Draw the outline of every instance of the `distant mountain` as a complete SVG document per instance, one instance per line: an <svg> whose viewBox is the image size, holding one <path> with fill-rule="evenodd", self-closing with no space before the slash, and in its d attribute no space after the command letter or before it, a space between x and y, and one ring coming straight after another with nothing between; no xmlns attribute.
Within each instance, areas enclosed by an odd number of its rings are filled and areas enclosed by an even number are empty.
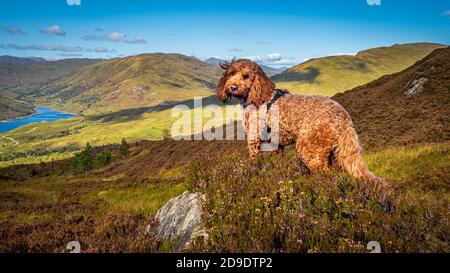
<svg viewBox="0 0 450 273"><path fill-rule="evenodd" d="M216 66L207 64L196 59L179 54L167 54L157 53L155 54L143 54L130 57L109 60L86 67L75 73L40 88L29 97L40 103L71 112L88 114L109 112L123 109L157 105L177 101L212 95L221 71Z"/></svg>
<svg viewBox="0 0 450 273"><path fill-rule="evenodd" d="M313 94L319 94L329 96L364 84L379 78L381 76L398 72L412 65L436 49L446 47L445 45L428 43L416 43L412 44L405 44L369 49L358 53L354 56L350 55L325 57L311 60L290 68L279 74L272 77L272 80L276 82L278 88L284 88L294 93Z"/></svg>
<svg viewBox="0 0 450 273"><path fill-rule="evenodd" d="M39 57L17 57L5 55L4 56L0 56L0 64L10 64L25 63L36 62L40 62L47 61L43 58Z"/></svg>
<svg viewBox="0 0 450 273"><path fill-rule="evenodd" d="M221 63L225 62L225 60L220 59L213 57L206 59L204 62L208 64L215 65L219 65Z"/></svg>
<svg viewBox="0 0 450 273"><path fill-rule="evenodd" d="M406 145L416 143L437 143L450 141L450 47L435 50L426 57L404 71L383 77L377 80L344 93L337 94L333 98L342 104L351 115L361 140L368 147L377 147L397 145Z"/></svg>
<svg viewBox="0 0 450 273"><path fill-rule="evenodd" d="M286 69L287 69L286 67L280 68L275 68L268 66L260 64L259 64L262 69L266 72L268 76L271 76L280 73ZM203 62L213 65L217 65L217 66L221 63L223 63L227 61L218 58L212 57L207 59Z"/></svg>
<svg viewBox="0 0 450 273"><path fill-rule="evenodd" d="M287 69L287 67L277 68L275 68L268 66L260 64L259 64L261 68L265 71L268 76L272 76L276 74L280 73Z"/></svg>
<svg viewBox="0 0 450 273"><path fill-rule="evenodd" d="M97 59L63 59L65 60L49 61L30 61L11 63L0 63L0 91L7 90L20 95L26 94L43 85L74 72L84 67L98 62L103 60Z"/></svg>
<svg viewBox="0 0 450 273"><path fill-rule="evenodd" d="M29 103L22 100L24 96L47 84L52 81L60 78L76 71L83 67L99 62L99 59L69 59L54 61L48 61L38 58L22 58L7 56L2 56L0 63L0 108L2 112L0 115L0 120L12 118L27 115L33 112L33 106Z"/></svg>

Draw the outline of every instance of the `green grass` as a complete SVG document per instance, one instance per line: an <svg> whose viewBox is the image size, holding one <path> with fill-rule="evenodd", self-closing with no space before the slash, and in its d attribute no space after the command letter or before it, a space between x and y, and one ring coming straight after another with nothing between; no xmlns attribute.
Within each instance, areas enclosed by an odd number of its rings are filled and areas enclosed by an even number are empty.
<svg viewBox="0 0 450 273"><path fill-rule="evenodd" d="M384 75L396 73L407 68L427 55L437 48L444 47L444 45L423 43L412 44L396 45L389 47L376 48L367 50L360 52L355 56L335 56L319 58L311 60L293 67L278 75L272 78L276 83L278 88L287 89L293 93L302 94L332 96L337 93L345 91L370 82Z"/></svg>
<svg viewBox="0 0 450 273"><path fill-rule="evenodd" d="M102 200L109 204L105 208L106 210L111 211L137 214L149 217L155 216L156 212L160 208L169 200L183 193L186 189L183 183L173 185L171 184L162 183L155 185L147 185L125 189L110 189L91 194L86 199L97 198Z"/></svg>
<svg viewBox="0 0 450 273"><path fill-rule="evenodd" d="M0 163L0 167L21 164L27 164L45 162L67 158L72 156L89 142L93 146L115 143L119 143L124 138L131 142L143 140L161 140L171 133L171 127L178 117L171 117L171 109L158 112L145 112L132 118L116 113L112 113L106 117L113 116L112 120L98 120L90 116L86 118L78 116L73 118L60 120L52 122L36 123L25 125L6 133L0 134L0 158L4 158ZM181 123L191 128L187 135L200 133L212 117L204 117L201 126L194 126L193 114L201 115L201 109L186 110L186 116L192 117ZM225 109L222 105L220 109L224 115L223 119L218 118L215 124L220 125L225 123ZM14 139L18 144L8 139L2 139L3 136ZM173 132L177 135L185 135L181 132Z"/></svg>
<svg viewBox="0 0 450 273"><path fill-rule="evenodd" d="M367 163L369 168L373 170L377 174L391 180L401 180L410 177L416 176L420 173L426 172L430 173L437 172L450 165L450 152L445 144L432 145L409 147L391 148L368 154L363 157Z"/></svg>
<svg viewBox="0 0 450 273"><path fill-rule="evenodd" d="M225 154L216 159L194 163L191 169L178 166L161 170L145 180L111 173L106 169L98 169L76 176L67 171L63 173L56 171L46 176L33 176L23 169L24 179L20 181L0 180L0 231L7 239L6 244L0 244L0 250L33 251L64 251L64 242L78 237L88 251L172 251L172 242L152 242L139 231L151 223L156 211L172 198L189 189L206 193L204 220L210 235L210 240L203 244L196 244L192 251L224 252L366 252L365 246L368 241L376 240L381 243L383 252L448 252L448 223L450 148L448 144L401 148L393 148L366 153L365 158L371 171L388 179L391 186L390 191L375 190L369 185L358 182L344 173L330 171L319 174L306 174L303 166L296 161L294 151L288 149L284 155L265 155L259 161L259 168L255 169L250 161L240 154ZM132 158L113 158L112 169L117 164L130 164ZM137 156L153 156L141 154Z"/></svg>

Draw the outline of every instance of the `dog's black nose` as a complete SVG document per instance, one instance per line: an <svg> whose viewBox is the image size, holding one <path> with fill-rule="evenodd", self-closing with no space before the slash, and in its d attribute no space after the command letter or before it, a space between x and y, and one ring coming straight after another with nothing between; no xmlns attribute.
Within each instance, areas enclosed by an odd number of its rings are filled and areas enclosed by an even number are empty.
<svg viewBox="0 0 450 273"><path fill-rule="evenodd" d="M234 92L237 91L238 87L238 86L234 84L234 86L233 84L230 88L230 90Z"/></svg>

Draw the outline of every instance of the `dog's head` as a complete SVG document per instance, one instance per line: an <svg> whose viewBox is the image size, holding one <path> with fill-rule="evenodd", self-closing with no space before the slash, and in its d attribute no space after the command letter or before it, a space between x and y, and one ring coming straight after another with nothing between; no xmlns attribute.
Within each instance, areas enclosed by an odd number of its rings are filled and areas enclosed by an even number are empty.
<svg viewBox="0 0 450 273"><path fill-rule="evenodd" d="M222 77L218 82L217 91L218 98L223 102L227 102L233 97L245 102L248 104L253 104L258 106L268 102L273 95L273 92L275 88L275 84L270 80L258 64L246 59L238 59L230 62L222 63L221 67L225 70Z"/></svg>

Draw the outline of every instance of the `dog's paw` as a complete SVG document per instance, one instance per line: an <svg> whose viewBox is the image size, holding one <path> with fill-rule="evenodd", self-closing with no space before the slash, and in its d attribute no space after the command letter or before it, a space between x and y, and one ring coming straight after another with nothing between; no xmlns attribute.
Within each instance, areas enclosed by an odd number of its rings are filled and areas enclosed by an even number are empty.
<svg viewBox="0 0 450 273"><path fill-rule="evenodd" d="M253 160L250 166L250 171L253 172L257 172L261 169L262 165L263 164L259 161L261 160L256 159L254 160Z"/></svg>

